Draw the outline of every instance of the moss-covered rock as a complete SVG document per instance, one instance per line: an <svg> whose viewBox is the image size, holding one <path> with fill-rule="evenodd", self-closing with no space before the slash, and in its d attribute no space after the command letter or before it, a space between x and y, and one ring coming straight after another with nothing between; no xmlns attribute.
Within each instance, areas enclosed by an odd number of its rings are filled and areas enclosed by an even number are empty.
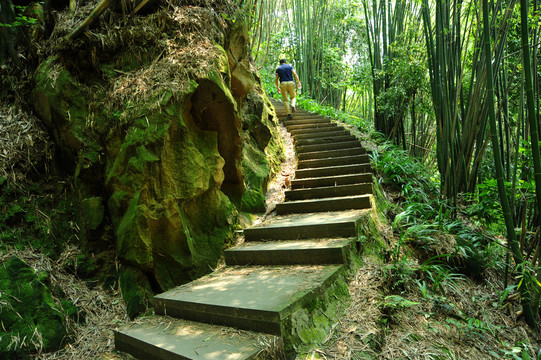
<svg viewBox="0 0 541 360"><path fill-rule="evenodd" d="M189 281L210 271L217 263L238 224L238 211L264 211L267 179L278 170L284 148L276 128L276 120L248 55L249 34L243 21L228 22L210 8L175 5L175 10L163 10L146 21L140 37L134 36L131 28L118 37L130 39L130 46L124 47L112 38L99 44L86 44L93 52L93 59L82 59L81 55L87 48L63 49L43 62L34 75L36 84L33 94L37 113L53 134L64 159L65 170L73 174L79 212L80 237L87 248L107 251L113 247L123 266L120 282L131 317L144 310L151 302L151 290L160 291ZM142 48L140 56L133 51ZM187 38L197 42L188 44Z"/></svg>
<svg viewBox="0 0 541 360"><path fill-rule="evenodd" d="M271 108L268 100L265 96L261 96L257 91L253 91L247 96L245 104L243 121L244 137L243 164L246 188L242 198L241 210L249 212L261 212L265 210L265 197L269 178L276 174L281 165L283 159L284 149L283 141L279 134Z"/></svg>
<svg viewBox="0 0 541 360"><path fill-rule="evenodd" d="M243 165L246 185L246 189L242 197L241 210L249 212L265 212L265 194L267 186L268 176L270 172L270 167L266 157L265 153L260 150L251 142L246 142L243 151Z"/></svg>
<svg viewBox="0 0 541 360"><path fill-rule="evenodd" d="M312 297L309 302L289 316L286 320L281 323L284 345L287 352L295 352L300 353L314 347L322 345L325 341L349 304L350 297L348 287L344 276L346 271L344 269L343 273L334 280L321 289L317 295Z"/></svg>
<svg viewBox="0 0 541 360"><path fill-rule="evenodd" d="M120 270L120 286L123 298L126 304L127 313L130 318L134 318L135 316L144 312L152 305L151 299L153 293L148 279L142 271L135 267L131 266L123 266Z"/></svg>
<svg viewBox="0 0 541 360"><path fill-rule="evenodd" d="M33 92L33 100L37 114L47 127L51 131L64 159L64 166L73 169L81 151L88 154L90 159L95 158L100 150L100 145L92 136L87 134L89 116L88 105L89 95L80 82L76 80L74 76L60 65L57 57L49 57L37 69L34 76L36 85Z"/></svg>
<svg viewBox="0 0 541 360"><path fill-rule="evenodd" d="M0 306L1 310L0 317L3 329L7 331L0 334L0 359L21 359L25 353L38 349L54 350L60 347L67 333L63 320L61 309L55 304L50 290L47 285L49 275L45 272L37 273L28 265L17 257L10 257L0 267Z"/></svg>

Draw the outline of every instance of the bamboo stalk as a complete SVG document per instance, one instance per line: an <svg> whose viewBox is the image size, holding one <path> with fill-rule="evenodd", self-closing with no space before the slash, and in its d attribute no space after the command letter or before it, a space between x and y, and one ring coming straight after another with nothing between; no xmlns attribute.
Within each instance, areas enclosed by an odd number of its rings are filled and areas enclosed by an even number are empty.
<svg viewBox="0 0 541 360"><path fill-rule="evenodd" d="M488 19L489 13L487 0L482 0L483 16L483 47L485 54L485 61L487 72L487 101L489 120L491 141L495 150L493 153L496 172L496 177L501 204L507 232L507 239L516 264L523 265L523 257L517 239L511 214L503 177L503 168L499 150L499 141L497 135L495 113L493 77L492 61L490 44L489 23ZM523 268L524 283L520 290L521 292L521 301L526 321L534 329L536 325L535 315L532 309L530 287L531 287L530 280L527 269Z"/></svg>
<svg viewBox="0 0 541 360"><path fill-rule="evenodd" d="M84 31L98 18L102 15L104 11L108 9L111 5L111 0L102 0L80 26L67 36L67 40L71 41L80 35Z"/></svg>

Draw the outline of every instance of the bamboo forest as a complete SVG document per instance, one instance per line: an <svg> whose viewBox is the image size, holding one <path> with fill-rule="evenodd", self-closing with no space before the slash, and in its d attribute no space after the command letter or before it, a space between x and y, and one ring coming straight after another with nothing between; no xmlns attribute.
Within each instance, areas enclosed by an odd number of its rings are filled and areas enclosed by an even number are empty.
<svg viewBox="0 0 541 360"><path fill-rule="evenodd" d="M58 359L128 360L133 359L338 359L541 359L541 0L0 0L0 359Z"/></svg>

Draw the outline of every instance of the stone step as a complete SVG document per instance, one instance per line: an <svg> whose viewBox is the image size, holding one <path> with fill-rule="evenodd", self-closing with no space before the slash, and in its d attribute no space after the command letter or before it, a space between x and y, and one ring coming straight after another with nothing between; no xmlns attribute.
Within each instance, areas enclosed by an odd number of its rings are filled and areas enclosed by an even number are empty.
<svg viewBox="0 0 541 360"><path fill-rule="evenodd" d="M351 174L362 173L366 173L371 171L371 164L366 163L364 164L360 164L346 165L325 167L305 169L300 169L296 170L295 174L295 178L298 179L311 178L322 177Z"/></svg>
<svg viewBox="0 0 541 360"><path fill-rule="evenodd" d="M125 328L115 331L114 336L116 350L125 352L138 359L175 360L181 359L202 360L221 360L225 359L238 360L254 359L262 349L256 345L262 334L246 331L240 332L236 329L161 316L148 316Z"/></svg>
<svg viewBox="0 0 541 360"><path fill-rule="evenodd" d="M336 127L329 131L322 131L319 129L315 131L307 133L301 134L295 134L297 135L292 134L293 138L298 141L300 140L311 139L326 137L346 135L350 135L349 131L341 127Z"/></svg>
<svg viewBox="0 0 541 360"><path fill-rule="evenodd" d="M291 215L283 217L278 216L272 219L267 221L262 225L250 227L244 230L245 241L282 240L292 240L316 238L351 237L356 236L356 225L363 213L362 211L351 211L347 212L338 212L322 213Z"/></svg>
<svg viewBox="0 0 541 360"><path fill-rule="evenodd" d="M365 173L363 174L355 174L336 176L321 177L317 178L296 179L291 181L291 189L298 189L313 188L335 186L350 184L365 183L372 181L372 173Z"/></svg>
<svg viewBox="0 0 541 360"><path fill-rule="evenodd" d="M302 160L298 162L297 169L304 169L324 167L346 165L370 163L370 157L366 154L361 155L357 155L340 157L332 157L319 159L307 160Z"/></svg>
<svg viewBox="0 0 541 360"><path fill-rule="evenodd" d="M324 118L308 118L304 119L298 119L284 120L282 121L283 125L287 128L291 127L289 126L302 125L323 124L327 124L332 122L328 119Z"/></svg>
<svg viewBox="0 0 541 360"><path fill-rule="evenodd" d="M328 131L328 129L332 129L338 126L337 125L336 123L321 123L319 124L312 124L294 125L287 127L287 130L292 133L295 133L296 131L303 130L322 130Z"/></svg>
<svg viewBox="0 0 541 360"><path fill-rule="evenodd" d="M331 150L315 151L303 153L298 153L297 156L300 162L301 161L318 159L331 158L336 158L341 157L358 155L365 154L366 150L361 147L354 147L352 148Z"/></svg>
<svg viewBox="0 0 541 360"><path fill-rule="evenodd" d="M346 141L337 143L319 144L309 145L297 146L296 149L297 153L317 152L321 151L332 150L346 149L355 148L363 148L358 140L354 140L352 141Z"/></svg>
<svg viewBox="0 0 541 360"><path fill-rule="evenodd" d="M357 209L369 209L371 205L370 199L371 195L358 195L354 196L340 197L294 201L276 204L276 213L280 215L296 213L296 214L303 213L323 212L348 210Z"/></svg>
<svg viewBox="0 0 541 360"><path fill-rule="evenodd" d="M295 138L299 136L311 136L323 133L324 134L333 133L331 132L336 132L349 131L343 127L336 124L334 124L334 126L326 128L311 128L299 129L290 131L291 135Z"/></svg>
<svg viewBox="0 0 541 360"><path fill-rule="evenodd" d="M316 119L322 119L331 120L327 117L316 114L300 111L298 111L292 114L292 120L297 120Z"/></svg>
<svg viewBox="0 0 541 360"><path fill-rule="evenodd" d="M223 268L203 277L165 292L154 297L156 314L173 317L277 335L283 335L282 322L312 299L319 290L324 288L337 277L342 265L313 265L309 266L255 266L247 267L239 266Z"/></svg>
<svg viewBox="0 0 541 360"><path fill-rule="evenodd" d="M305 139L295 140L295 144L297 147L302 146L321 144L336 143L351 141L355 141L356 137L350 134L346 135L340 135L338 136L334 135L325 137L318 137L310 139Z"/></svg>
<svg viewBox="0 0 541 360"><path fill-rule="evenodd" d="M275 265L318 264L344 264L347 260L347 255L356 241L356 238L342 238L338 239L316 239L293 241L279 241L245 242L244 244L225 250L225 260L227 265Z"/></svg>
<svg viewBox="0 0 541 360"><path fill-rule="evenodd" d="M358 184L353 184L334 186L312 188L289 190L285 192L285 201L292 201L327 198L369 194L372 194L372 183L356 183Z"/></svg>

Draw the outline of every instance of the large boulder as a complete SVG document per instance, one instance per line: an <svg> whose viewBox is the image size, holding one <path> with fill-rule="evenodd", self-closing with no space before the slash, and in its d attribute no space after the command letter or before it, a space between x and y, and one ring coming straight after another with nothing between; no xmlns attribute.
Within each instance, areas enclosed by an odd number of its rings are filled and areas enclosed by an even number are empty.
<svg viewBox="0 0 541 360"><path fill-rule="evenodd" d="M136 37L133 29L125 29L126 34L111 34L132 44L124 47L113 41L73 46L44 61L35 73L36 86L33 95L37 112L54 137L67 169L73 172L80 203L82 241L90 247L98 239L110 238L102 234L110 229L117 255L122 264L120 282L131 317L141 312L151 303L151 294L187 282L208 272L218 263L224 248L233 237L239 211L264 211L266 186L269 177L278 169L283 147L276 125L276 120L259 78L248 59L248 32L242 21L227 22L213 10L194 6L176 6L149 17L141 29L145 35ZM98 64L81 57L82 50L93 49Z"/></svg>

